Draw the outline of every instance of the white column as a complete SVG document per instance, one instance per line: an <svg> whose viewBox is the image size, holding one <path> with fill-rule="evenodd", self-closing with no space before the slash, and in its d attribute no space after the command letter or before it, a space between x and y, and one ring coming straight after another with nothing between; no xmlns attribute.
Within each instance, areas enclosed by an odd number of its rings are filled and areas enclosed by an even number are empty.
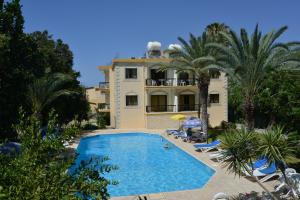
<svg viewBox="0 0 300 200"><path fill-rule="evenodd" d="M173 86L177 86L177 71L175 69L173 73L174 73L174 77L173 75L174 79Z"/></svg>
<svg viewBox="0 0 300 200"><path fill-rule="evenodd" d="M178 112L178 96L176 95L174 95L174 103L175 107L174 110L175 108L174 112Z"/></svg>

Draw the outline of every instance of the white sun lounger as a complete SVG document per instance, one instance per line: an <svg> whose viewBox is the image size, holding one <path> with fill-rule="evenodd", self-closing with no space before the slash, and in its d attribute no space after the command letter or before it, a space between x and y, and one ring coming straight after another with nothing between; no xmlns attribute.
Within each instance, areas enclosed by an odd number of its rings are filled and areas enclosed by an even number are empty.
<svg viewBox="0 0 300 200"><path fill-rule="evenodd" d="M224 161L224 157L222 153L222 151L218 151L220 152L211 153L210 152L209 157L212 161L214 159L218 161L216 162L223 162Z"/></svg>

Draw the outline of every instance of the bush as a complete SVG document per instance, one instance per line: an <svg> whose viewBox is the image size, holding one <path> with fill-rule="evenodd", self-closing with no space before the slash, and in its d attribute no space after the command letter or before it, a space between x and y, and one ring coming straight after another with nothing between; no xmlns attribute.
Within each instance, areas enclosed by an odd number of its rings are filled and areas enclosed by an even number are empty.
<svg viewBox="0 0 300 200"><path fill-rule="evenodd" d="M67 127L57 132L56 121L54 115L50 116L45 136L42 135L40 123L34 116L27 118L22 115L20 122L14 127L19 137L21 144L21 153L15 157L11 157L6 155L0 154L0 197L7 199L82 199L89 199L87 198L108 200L110 198L106 187L110 184L117 184L106 179L102 175L116 169L116 167L105 164L106 158L99 159L97 158L91 158L81 163L80 167L74 170L69 170L73 164L75 158L63 145L64 140L70 136L78 133L78 130L73 127Z"/></svg>
<svg viewBox="0 0 300 200"><path fill-rule="evenodd" d="M103 112L97 112L97 124L100 129L105 129L106 127L107 121L106 123L105 113Z"/></svg>
<svg viewBox="0 0 300 200"><path fill-rule="evenodd" d="M222 121L219 126L218 126L214 128L210 127L208 131L208 139L209 137L212 141L217 139L224 134L227 130L236 129L236 125L235 124L230 122Z"/></svg>
<svg viewBox="0 0 300 200"><path fill-rule="evenodd" d="M82 128L84 130L97 130L98 128L98 126L90 123L85 124Z"/></svg>

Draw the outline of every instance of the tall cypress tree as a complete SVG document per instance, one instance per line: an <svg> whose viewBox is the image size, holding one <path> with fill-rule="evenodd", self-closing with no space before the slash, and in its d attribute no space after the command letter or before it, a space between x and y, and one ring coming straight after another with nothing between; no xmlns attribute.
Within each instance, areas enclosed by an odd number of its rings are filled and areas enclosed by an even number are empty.
<svg viewBox="0 0 300 200"><path fill-rule="evenodd" d="M27 86L32 80L36 74L42 74L42 68L35 66L38 60L37 47L31 39L25 35L23 31L24 25L24 19L22 15L20 0L13 0L10 2L5 3L1 0L0 5L0 23L1 47L0 70L0 133L2 137L13 136L11 132L11 125L16 122L18 110L20 106L26 107L25 100L25 95L27 88Z"/></svg>

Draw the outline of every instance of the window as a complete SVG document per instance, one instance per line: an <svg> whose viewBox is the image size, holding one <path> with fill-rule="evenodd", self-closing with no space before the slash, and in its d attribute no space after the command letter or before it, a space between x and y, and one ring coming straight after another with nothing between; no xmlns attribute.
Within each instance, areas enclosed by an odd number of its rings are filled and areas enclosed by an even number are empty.
<svg viewBox="0 0 300 200"><path fill-rule="evenodd" d="M209 97L209 102L212 103L219 103L219 94L210 94Z"/></svg>
<svg viewBox="0 0 300 200"><path fill-rule="evenodd" d="M136 95L127 95L126 98L126 106L137 106L138 104L138 96Z"/></svg>
<svg viewBox="0 0 300 200"><path fill-rule="evenodd" d="M210 74L210 78L214 79L218 79L219 78L221 74L219 73L221 72L215 69L211 69L209 72Z"/></svg>
<svg viewBox="0 0 300 200"><path fill-rule="evenodd" d="M128 79L137 79L137 68L126 68L125 71L125 78Z"/></svg>

